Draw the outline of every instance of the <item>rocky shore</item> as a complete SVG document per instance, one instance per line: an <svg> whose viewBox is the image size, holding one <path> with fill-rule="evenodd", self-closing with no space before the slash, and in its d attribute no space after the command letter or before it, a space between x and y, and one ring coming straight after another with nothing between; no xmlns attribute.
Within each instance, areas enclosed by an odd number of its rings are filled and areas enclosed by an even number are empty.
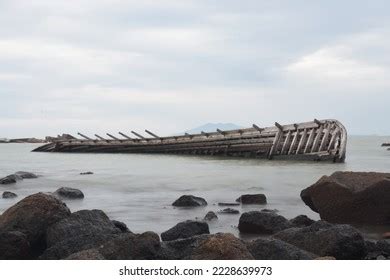
<svg viewBox="0 0 390 280"><path fill-rule="evenodd" d="M337 173L328 177L324 177L310 187L302 191L301 197L309 207L320 213L322 220L315 221L303 215L288 219L280 215L274 210L266 209L241 213L232 207L242 204L255 204L264 205L268 202L265 194L244 194L234 202L221 202L221 206L229 207L217 213L208 212L203 219L182 221L160 234L151 231L142 233L132 232L131 226L111 219L101 210L83 210L72 213L64 202L69 199L83 199L84 195L79 189L61 188L52 193L36 193L21 200L6 210L0 217L0 259L32 259L53 260L64 259L73 260L160 259L164 260L207 259L307 260L322 259L352 260L371 259L390 259L390 243L385 234L381 240L367 239L359 230L350 224L358 221L389 226L389 175L381 173ZM240 215L238 226L240 238L228 233L210 233L209 223L218 221L218 215ZM172 203L172 207L207 207L208 203L204 198L191 195L183 195ZM13 198L13 194L7 193L3 197Z"/></svg>

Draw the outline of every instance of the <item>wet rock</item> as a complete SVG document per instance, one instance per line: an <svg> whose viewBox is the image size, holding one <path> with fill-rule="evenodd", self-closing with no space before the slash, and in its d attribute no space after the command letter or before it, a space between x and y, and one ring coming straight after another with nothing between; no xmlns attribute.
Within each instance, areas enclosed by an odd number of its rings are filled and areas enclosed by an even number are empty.
<svg viewBox="0 0 390 280"><path fill-rule="evenodd" d="M84 196L83 192L77 189L66 187L62 187L58 189L52 194L62 199L83 199L84 197Z"/></svg>
<svg viewBox="0 0 390 280"><path fill-rule="evenodd" d="M329 176L323 176L318 182L302 191L301 196L302 200L314 211L320 214L322 219L334 223L340 223L381 224L389 224L390 220L390 190L390 173L360 172L336 172Z"/></svg>
<svg viewBox="0 0 390 280"><path fill-rule="evenodd" d="M20 180L22 180L22 178L14 174L12 174L0 179L0 184L11 184L15 183Z"/></svg>
<svg viewBox="0 0 390 280"><path fill-rule="evenodd" d="M70 255L80 251L95 248L118 236L121 232L112 222L102 210L82 210L72 214L68 217L50 226L47 231L47 250L42 254L41 259L62 259L66 258Z"/></svg>
<svg viewBox="0 0 390 280"><path fill-rule="evenodd" d="M126 224L122 222L114 220L110 221L113 223L115 227L119 229L122 233L131 233L131 232L128 228Z"/></svg>
<svg viewBox="0 0 390 280"><path fill-rule="evenodd" d="M200 197L198 197L191 195L184 195L182 196L174 202L173 203L172 205L178 207L191 207L206 206L207 204L206 200Z"/></svg>
<svg viewBox="0 0 390 280"><path fill-rule="evenodd" d="M284 241L302 249L313 253L321 257L326 256L331 256L337 259L348 260L364 258L367 252L366 245L362 235L358 230L348 225L333 225L323 221L318 221L307 227L301 228L292 228L276 233L273 237Z"/></svg>
<svg viewBox="0 0 390 280"><path fill-rule="evenodd" d="M372 240L373 241L367 240L365 242L367 250L367 254L365 258L365 259L370 260L374 260L378 258L380 256L385 256L386 258L390 258L390 242L387 240L382 240L378 241Z"/></svg>
<svg viewBox="0 0 390 280"><path fill-rule="evenodd" d="M250 242L246 244L248 249L255 259L260 260L311 260L317 257L315 254L308 252L286 242L276 239L266 239L260 238Z"/></svg>
<svg viewBox="0 0 390 280"><path fill-rule="evenodd" d="M225 208L227 209L224 209L220 211L217 212L220 214L238 214L240 213L239 210L234 209L230 208Z"/></svg>
<svg viewBox="0 0 390 280"><path fill-rule="evenodd" d="M0 232L0 260L23 260L31 258L31 250L29 242L28 242L26 234L16 231L10 231L6 232Z"/></svg>
<svg viewBox="0 0 390 280"><path fill-rule="evenodd" d="M171 241L166 241L161 243L161 247L157 255L157 259L164 260L180 260L189 259L191 255L195 248L199 245L201 241L206 239L210 236L207 233L202 235L198 235L183 239L179 239Z"/></svg>
<svg viewBox="0 0 390 280"><path fill-rule="evenodd" d="M91 249L85 250L72 254L65 259L67 260L105 260L105 259L98 249L94 248L95 249Z"/></svg>
<svg viewBox="0 0 390 280"><path fill-rule="evenodd" d="M150 260L157 259L157 255L160 249L160 240L158 234L151 232L146 232L141 234L136 234L128 233L119 235L115 238L106 243L99 247L99 252L105 259L114 260Z"/></svg>
<svg viewBox="0 0 390 280"><path fill-rule="evenodd" d="M206 234L210 233L208 224L206 222L194 221L189 221L191 220L179 223L170 229L166 231L161 234L161 239L164 241L169 241L179 239L186 238L197 235Z"/></svg>
<svg viewBox="0 0 390 280"><path fill-rule="evenodd" d="M201 241L197 247L195 248L190 256L190 259L199 260L252 260L253 257L243 242L230 233L219 233L212 235L208 236L205 240Z"/></svg>
<svg viewBox="0 0 390 280"><path fill-rule="evenodd" d="M240 206L240 203L232 203L220 202L222 203L218 203L218 206Z"/></svg>
<svg viewBox="0 0 390 280"><path fill-rule="evenodd" d="M324 256L326 257L320 257L314 259L316 260L336 260L336 258L329 256Z"/></svg>
<svg viewBox="0 0 390 280"><path fill-rule="evenodd" d="M94 173L90 171L86 172L81 172L80 175L93 175Z"/></svg>
<svg viewBox="0 0 390 280"><path fill-rule="evenodd" d="M246 194L241 196L235 201L240 202L243 204L266 204L267 202L266 196L263 194Z"/></svg>
<svg viewBox="0 0 390 280"><path fill-rule="evenodd" d="M5 211L0 217L0 227L2 231L18 231L25 234L30 245L34 256L39 256L46 247L45 237L47 228L53 224L69 216L70 215L70 211L64 203L52 196L43 193L39 193L27 197L17 203Z"/></svg>
<svg viewBox="0 0 390 280"><path fill-rule="evenodd" d="M205 215L204 220L207 221L217 220L218 218L218 216L212 211L210 211Z"/></svg>
<svg viewBox="0 0 390 280"><path fill-rule="evenodd" d="M290 223L295 227L304 227L309 226L315 222L315 221L311 219L305 215L300 215L290 220Z"/></svg>
<svg viewBox="0 0 390 280"><path fill-rule="evenodd" d="M14 198L18 197L16 196L18 195L12 192L7 191L3 192L2 197L2 198L7 199Z"/></svg>
<svg viewBox="0 0 390 280"><path fill-rule="evenodd" d="M390 239L390 232L386 232L382 234L382 238L386 239Z"/></svg>
<svg viewBox="0 0 390 280"><path fill-rule="evenodd" d="M291 227L290 222L284 217L274 213L270 212L251 211L252 212L243 213L240 218L238 228L241 233L247 233L268 234L272 234Z"/></svg>
<svg viewBox="0 0 390 280"><path fill-rule="evenodd" d="M15 175L24 179L32 179L37 178L39 177L35 174L30 172L21 171L19 171L14 174Z"/></svg>

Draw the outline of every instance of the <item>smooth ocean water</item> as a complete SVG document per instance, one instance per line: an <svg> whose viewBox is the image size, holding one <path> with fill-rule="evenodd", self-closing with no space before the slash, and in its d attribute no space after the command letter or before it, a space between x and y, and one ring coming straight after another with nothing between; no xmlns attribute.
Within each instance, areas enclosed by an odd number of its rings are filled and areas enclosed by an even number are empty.
<svg viewBox="0 0 390 280"><path fill-rule="evenodd" d="M37 144L0 144L0 177L19 171L29 171L43 176L37 179L26 180L10 185L0 185L0 192L13 191L20 196L16 199L0 199L0 214L23 197L34 193L54 191L58 188L64 186L81 189L85 195L85 199L81 201L65 201L72 211L83 209L100 209L106 212L110 218L125 222L133 232L154 231L161 233L181 221L188 219L201 218L210 210L217 211L224 207L217 206L217 202L232 202L242 194L253 193L265 193L269 203L265 206L235 207L242 212L266 208L279 210L281 215L291 218L303 213L315 219L319 219L318 215L310 210L301 200L299 195L301 190L315 182L323 175L329 175L336 171L369 171L390 172L390 152L379 145L384 142L390 142L390 137L362 136L349 137L346 163L340 164L308 162L276 161L229 158L202 157L167 155L98 154L30 153ZM192 209L178 209L171 206L172 202L183 194L191 194L203 197L210 203L207 207ZM231 232L238 235L237 225L240 215L219 215L219 220L210 224L210 231L215 232ZM92 171L94 175L80 176L79 172Z"/></svg>

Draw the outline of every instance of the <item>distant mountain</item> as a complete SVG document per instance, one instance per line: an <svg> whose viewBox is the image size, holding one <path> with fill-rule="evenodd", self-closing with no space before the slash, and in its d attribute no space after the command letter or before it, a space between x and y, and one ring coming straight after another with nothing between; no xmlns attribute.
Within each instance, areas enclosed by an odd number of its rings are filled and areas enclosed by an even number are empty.
<svg viewBox="0 0 390 280"><path fill-rule="evenodd" d="M221 130L233 130L242 128L244 127L231 123L208 123L201 126L186 131L186 133L193 134L201 133L201 131L208 132L214 132L218 129L217 128Z"/></svg>

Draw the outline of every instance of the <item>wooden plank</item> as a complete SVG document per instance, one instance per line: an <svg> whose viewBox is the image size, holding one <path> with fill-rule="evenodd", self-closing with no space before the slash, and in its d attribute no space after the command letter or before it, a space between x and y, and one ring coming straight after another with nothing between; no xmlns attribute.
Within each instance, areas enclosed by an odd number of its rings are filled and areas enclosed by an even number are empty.
<svg viewBox="0 0 390 280"><path fill-rule="evenodd" d="M95 133L95 137L96 137L101 140L106 141L108 141L106 139L96 134Z"/></svg>
<svg viewBox="0 0 390 280"><path fill-rule="evenodd" d="M106 133L106 135L115 140L120 140L120 139L108 133Z"/></svg>
<svg viewBox="0 0 390 280"><path fill-rule="evenodd" d="M305 128L302 133L302 135L299 142L296 152L296 154L299 154L300 151L304 146L307 136L307 129Z"/></svg>
<svg viewBox="0 0 390 280"><path fill-rule="evenodd" d="M160 139L160 137L150 131L145 129L145 132L150 135L154 137L155 138Z"/></svg>
<svg viewBox="0 0 390 280"><path fill-rule="evenodd" d="M255 124L252 125L254 129L255 129L261 133L263 129L261 128Z"/></svg>
<svg viewBox="0 0 390 280"><path fill-rule="evenodd" d="M329 131L330 126L330 124L327 129L326 129L323 137L319 148L319 152L324 150L325 144L326 144L328 139L329 139L330 129Z"/></svg>
<svg viewBox="0 0 390 280"><path fill-rule="evenodd" d="M119 132L117 133L129 140L132 140L132 138L125 134L121 132Z"/></svg>
<svg viewBox="0 0 390 280"><path fill-rule="evenodd" d="M77 134L82 137L88 140L94 140L92 139L87 136L83 134L78 132Z"/></svg>
<svg viewBox="0 0 390 280"><path fill-rule="evenodd" d="M334 147L335 142L336 138L339 133L339 132L340 131L338 127L332 134L332 136L328 146L328 151L330 151L334 148L331 147Z"/></svg>
<svg viewBox="0 0 390 280"><path fill-rule="evenodd" d="M297 131L295 131L294 137L290 146L290 149L288 151L288 155L292 154L294 148L296 144L300 133L298 129Z"/></svg>
<svg viewBox="0 0 390 280"><path fill-rule="evenodd" d="M316 128L312 128L310 132L309 137L307 142L303 153L305 154L309 152L310 147L311 147L314 140L315 132Z"/></svg>
<svg viewBox="0 0 390 280"><path fill-rule="evenodd" d="M130 132L141 139L147 139L145 137L139 134L134 131L132 131Z"/></svg>
<svg viewBox="0 0 390 280"><path fill-rule="evenodd" d="M288 148L288 146L290 142L291 134L291 130L289 130L287 134L283 145L280 154L284 154Z"/></svg>
<svg viewBox="0 0 390 280"><path fill-rule="evenodd" d="M317 134L314 141L311 151L312 154L314 152L317 151L318 147L319 144L321 139L323 130L323 126L322 126L317 129Z"/></svg>
<svg viewBox="0 0 390 280"><path fill-rule="evenodd" d="M269 159L273 159L272 158L274 154L277 150L278 144L279 146L280 139L281 139L283 134L283 130L281 129L280 128L276 135L274 139L273 143L268 156Z"/></svg>

